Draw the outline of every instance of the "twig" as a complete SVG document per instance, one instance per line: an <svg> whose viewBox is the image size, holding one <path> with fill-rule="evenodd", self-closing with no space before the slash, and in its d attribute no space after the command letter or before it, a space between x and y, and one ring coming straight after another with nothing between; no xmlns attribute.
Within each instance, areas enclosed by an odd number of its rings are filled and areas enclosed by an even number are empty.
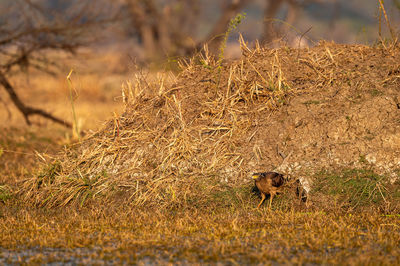
<svg viewBox="0 0 400 266"><path fill-rule="evenodd" d="M312 25L310 28L303 33L302 34L299 39L298 43L298 47L297 60L298 60L300 52L300 47L302 38L312 29Z"/></svg>
<svg viewBox="0 0 400 266"><path fill-rule="evenodd" d="M380 9L381 9L384 15L386 22L391 34L391 36L394 42L396 39L395 34L393 29L390 24L390 22L387 15L386 11L383 4L383 0L378 0L380 5Z"/></svg>

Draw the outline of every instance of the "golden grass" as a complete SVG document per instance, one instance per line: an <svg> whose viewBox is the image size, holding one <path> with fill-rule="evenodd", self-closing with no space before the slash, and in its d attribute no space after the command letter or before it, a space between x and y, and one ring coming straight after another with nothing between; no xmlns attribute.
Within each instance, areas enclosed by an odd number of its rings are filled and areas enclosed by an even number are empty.
<svg viewBox="0 0 400 266"><path fill-rule="evenodd" d="M260 146L255 145L251 151L247 146L257 132L262 130L257 121L269 116L286 103L288 97L308 91L334 90L338 87L351 87L351 80L358 82L358 87L371 86L371 82L390 84L397 82L397 76L389 75L382 80L375 81L363 78L370 64L381 65L385 60L375 59L374 55L380 53L391 60L389 65L383 67L396 71L396 66L392 59L399 57L398 48L395 44L383 47L369 47L358 45L339 45L322 42L319 46L309 49L291 49L286 47L278 49L249 49L241 42L245 55L242 60L220 66L213 58L206 55L187 63L182 72L176 77L170 74L150 80L141 71L135 74L134 80L126 83L122 91L122 99L125 103L125 112L110 119L104 128L88 137L81 143L69 147L56 161L47 163L61 165L56 172L41 171L27 183L21 191L28 200L39 206L64 206L71 202L82 204L88 199L97 198L111 199L115 195L123 193L129 203L135 206L152 205L156 204L164 207L177 202L186 203L188 198L197 196L200 189L207 193L214 187L197 185L207 179L213 184L229 183L232 187L244 184L255 165L260 164L265 157ZM359 62L365 64L358 67Z"/></svg>
<svg viewBox="0 0 400 266"><path fill-rule="evenodd" d="M91 251L91 259L114 260L125 262L137 263L147 258L151 261L171 262L236 263L276 263L302 264L306 263L331 264L376 264L391 265L399 263L399 216L386 217L376 213L340 214L319 212L267 211L266 209L256 210L254 206L247 205L242 208L222 207L211 205L200 209L196 208L171 210L131 208L101 208L95 207L78 210L66 209L62 212L49 210L1 209L0 230L1 247L11 250L21 250L55 248L57 250L87 248ZM46 262L51 256L43 256L40 262ZM65 258L61 256L55 259L59 261Z"/></svg>
<svg viewBox="0 0 400 266"><path fill-rule="evenodd" d="M155 82L151 83L141 75L137 73L135 83L128 82L123 90L123 99L127 105L125 113L109 122L103 130L90 137L81 147L77 147L81 155L73 155L76 151L75 147L67 153L78 160L62 160L62 166L55 176L47 176L52 180L36 194L36 183L30 186L31 193L26 194L29 199L34 193L40 204L64 205L75 199L82 203L88 196L93 197L99 194L107 195L119 188L128 188L131 194L129 198L136 204L140 205L152 200L169 203L165 198L186 198L186 190L181 186L190 186L193 178L214 176L223 172L231 176L236 169L242 178L245 174L239 170L243 160L235 150L244 134L251 126L250 118L240 119L242 102L255 102L262 97L267 97L266 102L260 105L259 111L275 108L283 103L285 95L290 92L281 71L279 59L276 54L271 65L271 72L265 78L249 61L248 63L252 70L244 69L243 62L224 69L230 73L225 85L213 87L212 95L199 106L193 101L196 96L180 94L181 86L165 85L176 82L176 78L161 77ZM212 63L210 76L221 75L216 69L216 63L208 57L207 62ZM182 76L191 73L193 66L189 66ZM194 93L200 97L202 92Z"/></svg>
<svg viewBox="0 0 400 266"><path fill-rule="evenodd" d="M305 91L329 90L338 86L368 86L372 84L395 86L398 82L398 66L391 61L398 57L398 47L341 46L323 43L314 49L293 50L288 48L269 50L244 48L246 56L243 60L223 65L220 74L215 69L215 61L210 57L201 58L188 64L183 72L176 77L157 75L150 82L142 72L137 72L134 80L124 86L122 98L126 105L125 112L120 115L108 114L109 120L105 126L79 143L70 143L61 129L58 134L34 128L31 133L11 128L8 134L1 135L3 152L0 159L7 159L8 165L0 165L6 172L1 173L0 188L7 199L0 202L0 262L16 263L17 259L5 258L6 251L17 255L21 252L32 251L30 255L22 255L21 260L27 263L66 262L67 257L74 256L74 262L86 263L91 261L141 263L212 263L249 264L253 263L394 265L399 263L399 182L390 185L387 176L375 174L370 168L323 172L320 176L308 175L319 179L310 195L308 208L290 188L274 199L272 210L266 208L256 209L259 200L251 191L252 185L248 173L267 157L260 146L248 147L263 128L254 122L284 106L287 100ZM86 116L92 120L102 120L102 112L109 112L110 104L98 102L76 102L77 117ZM365 78L365 73L376 75L367 64L354 68L354 61L364 59L367 63L371 62L384 68L386 75L377 80ZM376 54L384 54L385 60L374 59ZM66 145L58 156L54 153L62 145ZM312 100L305 105L317 105L320 101ZM40 158L42 167L34 168L38 164L36 158ZM43 138L48 139L49 145L43 145ZM59 99L62 104L69 108L65 101ZM222 80L218 87L216 79Z"/></svg>

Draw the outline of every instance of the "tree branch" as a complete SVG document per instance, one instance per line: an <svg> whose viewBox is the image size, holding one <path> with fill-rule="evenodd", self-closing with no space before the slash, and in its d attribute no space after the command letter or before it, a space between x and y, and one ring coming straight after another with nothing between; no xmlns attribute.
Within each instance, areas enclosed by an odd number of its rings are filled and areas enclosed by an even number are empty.
<svg viewBox="0 0 400 266"><path fill-rule="evenodd" d="M40 109L35 108L27 106L22 102L16 93L14 89L7 79L4 75L4 74L0 72L0 83L4 88L6 90L12 101L18 109L23 115L25 120L28 125L31 125L29 118L32 115L38 115L46 118L54 122L62 125L69 128L73 128L71 124L56 117Z"/></svg>

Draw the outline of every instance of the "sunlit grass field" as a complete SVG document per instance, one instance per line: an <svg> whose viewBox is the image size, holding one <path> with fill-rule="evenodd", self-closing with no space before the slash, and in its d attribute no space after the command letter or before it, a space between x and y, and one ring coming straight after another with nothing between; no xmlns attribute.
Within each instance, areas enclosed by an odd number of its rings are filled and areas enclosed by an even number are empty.
<svg viewBox="0 0 400 266"><path fill-rule="evenodd" d="M271 210L265 203L260 209L256 208L260 200L258 193L253 190L254 183L249 177L248 182L238 183L225 182L223 177L217 175L191 176L179 192L175 183L160 195L150 194L148 201L152 204L132 204L131 193L118 190L111 196L86 197L84 201L71 200L60 206L34 204L35 200L26 198L26 181L45 173L47 177L52 177L57 166L55 160L65 151L79 145L80 140L73 131L38 118L32 127L25 126L22 118L8 102L0 113L0 118L6 122L1 126L0 140L0 264L13 264L17 263L36 264L50 263L93 264L107 263L168 264L322 264L367 265L400 265L400 206L399 181L389 182L389 176L377 173L367 164L357 168L323 169L310 175L315 182L306 202L302 201L290 187L274 199ZM107 129L106 121L115 121L123 111L121 84L138 73L116 73L112 70L93 71L83 70L79 66L74 68L72 78L73 102L76 113L78 130L82 138L98 130ZM38 106L72 122L72 108L66 76L70 71L66 69L65 73L52 77L36 74L29 77L19 77L14 80L23 99L34 106ZM57 196L54 191L50 191L47 198L41 200L45 203ZM28 90L29 86L35 86L39 91ZM40 186L39 182L32 182L27 184ZM148 75L157 79L157 73ZM40 188L32 186L33 193ZM315 100L305 105L316 104ZM86 187L81 191L91 191ZM153 202L151 197L158 197Z"/></svg>

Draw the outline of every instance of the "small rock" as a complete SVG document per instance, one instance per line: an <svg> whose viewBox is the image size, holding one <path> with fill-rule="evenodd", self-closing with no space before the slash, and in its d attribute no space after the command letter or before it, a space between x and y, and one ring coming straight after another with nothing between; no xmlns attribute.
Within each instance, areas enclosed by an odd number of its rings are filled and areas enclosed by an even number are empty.
<svg viewBox="0 0 400 266"><path fill-rule="evenodd" d="M365 159L366 159L368 163L373 164L377 163L376 162L376 157L371 154L367 154L369 155L366 155Z"/></svg>

